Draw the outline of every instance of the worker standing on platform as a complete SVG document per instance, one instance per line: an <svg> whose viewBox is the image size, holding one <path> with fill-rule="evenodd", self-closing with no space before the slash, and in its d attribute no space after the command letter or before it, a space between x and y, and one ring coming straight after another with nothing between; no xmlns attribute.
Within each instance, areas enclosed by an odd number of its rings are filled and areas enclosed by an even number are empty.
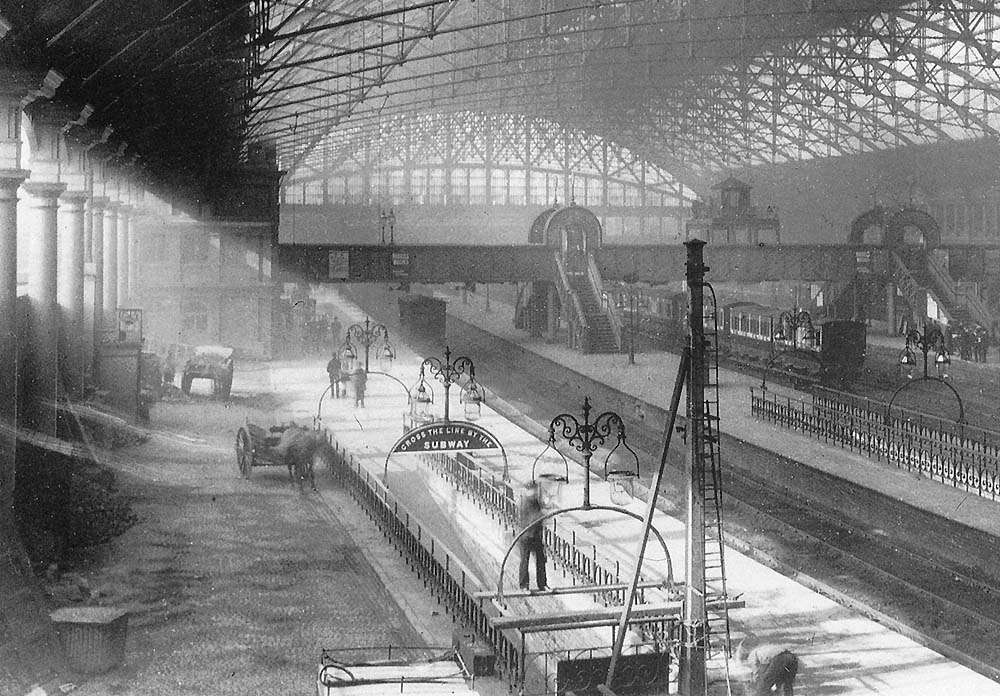
<svg viewBox="0 0 1000 696"><path fill-rule="evenodd" d="M337 353L334 352L331 359L328 363L326 368L328 373L330 382L332 395L336 398L341 398L342 381L343 377L341 370L341 361Z"/></svg>
<svg viewBox="0 0 1000 696"><path fill-rule="evenodd" d="M547 589L546 564L546 559L542 533L543 527L541 520L545 509L543 505L537 482L533 480L528 485L526 493L522 500L519 512L520 527L524 532L519 541L520 556L519 575L519 585L522 590L527 590L529 586L529 555L534 555L536 567L536 581L539 592Z"/></svg>
<svg viewBox="0 0 1000 696"><path fill-rule="evenodd" d="M737 652L738 657L744 664L747 670L747 686L745 692L747 696L766 696L774 692L783 696L793 696L793 684L800 665L798 657L788 648L779 644L760 643L754 634L748 632L747 636L740 642Z"/></svg>
<svg viewBox="0 0 1000 696"><path fill-rule="evenodd" d="M354 394L355 402L355 407L359 406L364 408L364 400L366 388L367 374L363 367L358 366L351 374L350 377Z"/></svg>

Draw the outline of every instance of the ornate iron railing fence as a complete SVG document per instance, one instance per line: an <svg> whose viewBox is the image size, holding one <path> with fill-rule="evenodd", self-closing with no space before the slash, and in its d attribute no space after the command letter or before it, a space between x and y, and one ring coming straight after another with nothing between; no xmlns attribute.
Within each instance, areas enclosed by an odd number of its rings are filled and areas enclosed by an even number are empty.
<svg viewBox="0 0 1000 696"><path fill-rule="evenodd" d="M473 459L461 453L435 453L420 455L423 461L507 529L515 529L517 517L517 506L512 488L481 468ZM616 585L623 582L619 561L597 555L597 545L578 537L576 530L560 533L557 518L553 518L552 525L543 529L543 541L550 559L577 583L599 586ZM595 592L595 598L608 606L624 604L624 589L602 590ZM636 604L646 603L645 591L640 589L636 597Z"/></svg>
<svg viewBox="0 0 1000 696"><path fill-rule="evenodd" d="M490 617L499 614L490 602L480 598L485 586L454 555L417 521L384 485L334 441L336 455L331 464L331 472L347 489L388 541L401 555L424 586L452 618L466 628L473 630L491 646L495 654L495 669L512 686L520 680L524 671L523 652L519 636L492 628Z"/></svg>
<svg viewBox="0 0 1000 696"><path fill-rule="evenodd" d="M516 526L517 507L512 487L480 467L469 457L460 453L453 455L445 453L420 454L421 460L457 489L475 502L477 506L506 529L512 529Z"/></svg>
<svg viewBox="0 0 1000 696"><path fill-rule="evenodd" d="M521 631L495 629L490 619L500 613L489 598L492 594L472 572L411 515L403 504L372 474L333 439L335 455L330 463L330 474L341 483L407 563L418 579L450 616L466 629L473 630L493 649L497 674L522 693L563 693L573 684L596 682L602 669L607 670L607 657L586 665L573 655L610 653L611 645L550 652L529 650ZM667 679L666 669L677 640L675 621L659 619L629 622L642 642L630 648L620 683L627 689L635 688L637 680L647 687ZM459 490L491 510L500 525L516 519L516 507L510 487L483 472L470 457L461 462L456 455L438 454L424 456L439 473L453 482ZM597 585L621 584L618 563L613 572L599 561L595 545L582 543L573 532L567 540L553 528L545 528L545 542L555 562L580 581ZM602 597L606 605L622 605L624 589L595 587L595 595ZM636 604L645 603L646 593L641 588ZM539 685L544 685L539 692L530 689Z"/></svg>
<svg viewBox="0 0 1000 696"><path fill-rule="evenodd" d="M756 417L803 433L941 482L993 500L1000 498L1000 434L965 424L900 408L889 409L887 403L824 389L817 390L808 400L793 397L754 387L751 391L751 412Z"/></svg>

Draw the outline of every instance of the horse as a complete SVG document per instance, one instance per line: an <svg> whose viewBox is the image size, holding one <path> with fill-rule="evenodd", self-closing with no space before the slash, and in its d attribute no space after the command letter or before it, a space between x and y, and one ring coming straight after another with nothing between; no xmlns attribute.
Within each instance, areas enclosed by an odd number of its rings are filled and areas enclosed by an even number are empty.
<svg viewBox="0 0 1000 696"><path fill-rule="evenodd" d="M280 441L275 449L283 452L284 462L288 469L290 482L294 484L297 480L301 491L304 482L308 476L312 490L316 490L314 474L314 469L317 459L322 464L331 462L332 448L324 432L293 424L282 432Z"/></svg>

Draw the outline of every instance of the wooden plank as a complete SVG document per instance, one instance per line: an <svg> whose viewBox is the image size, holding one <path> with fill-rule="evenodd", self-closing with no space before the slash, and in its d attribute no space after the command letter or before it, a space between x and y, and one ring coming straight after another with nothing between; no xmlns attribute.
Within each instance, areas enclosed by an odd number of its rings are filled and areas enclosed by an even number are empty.
<svg viewBox="0 0 1000 696"><path fill-rule="evenodd" d="M565 631L594 629L617 626L619 620L610 618L579 622L555 623L542 626L520 628L521 632L527 635L545 632L555 633ZM554 635L552 645L559 649L576 649L584 646L568 643L563 644ZM610 647L609 640L604 640L591 647L605 646ZM677 620L678 616L668 616L668 620Z"/></svg>
<svg viewBox="0 0 1000 696"><path fill-rule="evenodd" d="M518 589L504 592L503 598L518 598L547 595L580 594L619 591L626 591L630 586L626 583L614 583L616 584L592 585L578 585L549 588L543 592ZM671 589L665 581L647 581L638 584L639 589L658 589L667 591ZM493 591L480 591L473 594L478 599L492 599L497 597L497 593ZM684 588L683 584L675 584L674 588L679 590Z"/></svg>
<svg viewBox="0 0 1000 696"><path fill-rule="evenodd" d="M614 619L620 618L622 607L596 607L584 610L535 613L528 616L504 616L491 619L492 626L499 629L513 628L522 630L530 628L538 629L548 625ZM632 620L653 619L680 615L683 608L683 602L674 601L663 603L636 605L631 612Z"/></svg>

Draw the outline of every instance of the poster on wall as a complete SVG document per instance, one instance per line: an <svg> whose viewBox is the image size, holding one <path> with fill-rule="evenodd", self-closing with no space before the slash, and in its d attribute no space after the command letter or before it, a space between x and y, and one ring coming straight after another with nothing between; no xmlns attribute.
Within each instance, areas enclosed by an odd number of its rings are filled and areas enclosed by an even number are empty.
<svg viewBox="0 0 1000 696"><path fill-rule="evenodd" d="M333 280L348 280L349 276L349 262L350 252L345 250L328 251L328 279Z"/></svg>
<svg viewBox="0 0 1000 696"><path fill-rule="evenodd" d="M409 276L409 263L410 265L409 253L405 252L392 252L392 268L391 272L394 279L407 279Z"/></svg>

